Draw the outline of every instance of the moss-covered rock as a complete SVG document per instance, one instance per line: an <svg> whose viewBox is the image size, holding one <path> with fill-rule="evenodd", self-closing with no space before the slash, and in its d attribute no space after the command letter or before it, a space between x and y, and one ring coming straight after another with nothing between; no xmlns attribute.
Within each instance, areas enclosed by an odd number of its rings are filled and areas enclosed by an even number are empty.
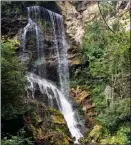
<svg viewBox="0 0 131 145"><path fill-rule="evenodd" d="M32 105L34 109L31 110L31 109L26 112L24 116L25 126L26 136L29 137L33 138L33 140L37 143L35 144L39 144L43 142L47 142L50 145L68 145L71 140L70 138L70 134L64 118L62 114L58 110L51 108L49 108L42 104L37 101L33 102L32 102L31 106Z"/></svg>
<svg viewBox="0 0 131 145"><path fill-rule="evenodd" d="M65 120L63 119L64 118L58 115L51 115L52 122L58 124L66 124Z"/></svg>
<svg viewBox="0 0 131 145"><path fill-rule="evenodd" d="M80 89L78 85L77 88L71 88L71 94L75 99L78 104L80 104L84 102L89 96L90 95L88 91Z"/></svg>

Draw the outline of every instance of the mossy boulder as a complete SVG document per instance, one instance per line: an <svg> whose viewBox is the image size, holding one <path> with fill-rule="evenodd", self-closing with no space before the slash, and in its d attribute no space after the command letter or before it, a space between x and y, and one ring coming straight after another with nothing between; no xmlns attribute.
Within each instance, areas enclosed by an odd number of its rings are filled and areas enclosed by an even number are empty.
<svg viewBox="0 0 131 145"><path fill-rule="evenodd" d="M45 142L50 145L68 145L70 141L71 141L70 136L69 130L67 126L64 118L60 111L56 110L57 109L47 107L43 104L37 101L33 101L32 103L30 102L33 108L27 111L24 116L25 123L25 127L24 128L26 132L26 136L29 137L31 137L38 145L44 142Z"/></svg>
<svg viewBox="0 0 131 145"><path fill-rule="evenodd" d="M57 124L66 124L65 120L60 116L58 115L51 115L52 122L56 123Z"/></svg>

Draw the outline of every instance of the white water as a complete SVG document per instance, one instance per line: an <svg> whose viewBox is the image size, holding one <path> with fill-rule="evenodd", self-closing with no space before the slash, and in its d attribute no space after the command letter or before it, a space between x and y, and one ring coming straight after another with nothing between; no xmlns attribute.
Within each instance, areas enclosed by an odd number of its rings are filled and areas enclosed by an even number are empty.
<svg viewBox="0 0 131 145"><path fill-rule="evenodd" d="M51 22L53 29L53 33L54 47L54 51L56 52L58 60L58 66L57 70L59 75L60 86L62 93L66 96L64 97L69 97L69 82L68 84L69 74L68 66L67 55L67 51L68 47L65 39L65 35L63 25L63 20L61 15L54 16L56 15L53 12L49 11L49 14ZM56 28L57 26L58 30L56 31L55 27ZM59 42L59 46L58 44Z"/></svg>
<svg viewBox="0 0 131 145"><path fill-rule="evenodd" d="M37 55L38 61L40 64L42 60L42 62L44 61L44 72L43 76L44 75L46 74L46 61L43 56L41 61L41 54L45 53L44 52L44 46L43 41L44 43L44 38L41 28L37 23L37 21L40 21L40 10L38 6L31 6L33 7L29 7L27 8L28 16L28 24L24 27L24 31L22 35L22 42L23 52L27 51L26 50L27 33L29 32L31 33L30 35L34 33L35 33L36 37L36 41ZM41 68L38 65L38 73L41 77L42 76L42 72L43 73ZM34 13L34 20L30 17L33 15L32 12Z"/></svg>
<svg viewBox="0 0 131 145"><path fill-rule="evenodd" d="M44 38L43 34L41 27L38 23L41 19L44 19L42 14L42 17L40 13L45 14L49 17L49 20L51 24L52 30L52 38L53 44L52 48L54 53L53 55L56 55L57 61L57 71L59 78L59 85L60 89L59 89L52 83L46 80L46 74L42 75L43 69L45 73L46 71L46 67L42 68L40 67L42 66L38 66L38 76L32 73L29 73L27 77L28 83L30 84L26 87L31 91L33 99L35 94L36 88L36 83L39 87L40 91L43 95L45 92L48 97L49 102L49 106L53 107L53 99L55 99L59 108L59 109L62 113L67 123L70 132L72 136L76 138L75 144L79 142L77 141L83 136L77 126L79 123L76 118L75 112L74 112L71 104L69 100L69 85L68 81L69 77L68 63L67 58L67 52L68 46L66 42L64 29L63 20L62 16L46 9L42 8L38 6L34 6L32 7L28 7L28 24L24 27L24 31L22 36L23 42L22 40L23 52L28 48L26 48L27 34L28 30L33 35L35 31L37 56L40 61L45 57L44 50ZM52 90L53 94L54 95L51 94L49 90ZM45 65L46 64L46 60L44 60ZM43 78L39 76L43 76L45 78ZM27 90L28 96L29 98L29 94Z"/></svg>
<svg viewBox="0 0 131 145"><path fill-rule="evenodd" d="M71 105L65 97L57 87L53 84L45 79L42 78L32 73L28 73L27 79L29 83L28 87L26 88L32 92L32 96L34 99L34 93L36 89L35 88L35 84L37 84L38 85L41 92L42 93L44 94L46 92L47 95L50 100L54 99L51 97L54 97L56 99L59 109L62 113L67 123L69 129L73 138L74 136L76 139L75 143L78 143L79 138L83 137L83 136L78 128L77 129L78 122L76 122L75 115ZM49 90L51 89L53 93L53 95L51 94ZM50 105L53 103L51 102L50 102L51 104Z"/></svg>

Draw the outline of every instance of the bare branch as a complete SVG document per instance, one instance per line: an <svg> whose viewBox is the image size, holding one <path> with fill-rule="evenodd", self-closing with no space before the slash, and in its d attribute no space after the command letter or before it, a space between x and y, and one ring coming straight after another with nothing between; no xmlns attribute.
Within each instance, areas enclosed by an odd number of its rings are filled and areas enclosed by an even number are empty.
<svg viewBox="0 0 131 145"><path fill-rule="evenodd" d="M110 28L105 19L100 8L99 1L98 2L98 7L103 20L110 31L114 33L115 35L115 32Z"/></svg>

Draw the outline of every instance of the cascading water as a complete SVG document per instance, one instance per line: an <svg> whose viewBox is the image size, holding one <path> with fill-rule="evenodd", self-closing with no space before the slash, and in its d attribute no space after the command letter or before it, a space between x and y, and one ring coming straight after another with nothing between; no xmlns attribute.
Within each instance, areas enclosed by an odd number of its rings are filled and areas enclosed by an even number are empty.
<svg viewBox="0 0 131 145"><path fill-rule="evenodd" d="M62 113L67 123L69 129L73 138L74 136L76 139L75 143L78 143L78 140L83 136L78 127L79 123L71 104L69 100L69 82L68 84L69 74L67 56L67 50L68 46L65 39L65 35L64 31L63 20L62 16L53 12L38 6L27 7L28 13L28 23L24 28L24 30L22 36L22 41L23 53L28 49L27 44L27 40L28 34L29 32L31 36L35 34L36 40L36 48L35 52L37 53L37 75L32 72L28 74L27 79L29 83L27 87L28 92L30 91L33 98L35 97L36 85L36 83L42 95L43 94L47 93L46 94L49 100L49 106L53 107L53 100L55 99L56 102L59 109ZM46 58L50 59L53 55L56 59L56 63L58 79L59 79L58 83L59 89L50 81L47 81L47 73L45 73L48 67L48 62ZM43 21L47 21L50 23L52 38L50 41L52 41L52 43L50 51L50 56L49 54L47 55L45 50L48 50L45 46L45 41L46 34L42 31L44 31L39 23Z"/></svg>

